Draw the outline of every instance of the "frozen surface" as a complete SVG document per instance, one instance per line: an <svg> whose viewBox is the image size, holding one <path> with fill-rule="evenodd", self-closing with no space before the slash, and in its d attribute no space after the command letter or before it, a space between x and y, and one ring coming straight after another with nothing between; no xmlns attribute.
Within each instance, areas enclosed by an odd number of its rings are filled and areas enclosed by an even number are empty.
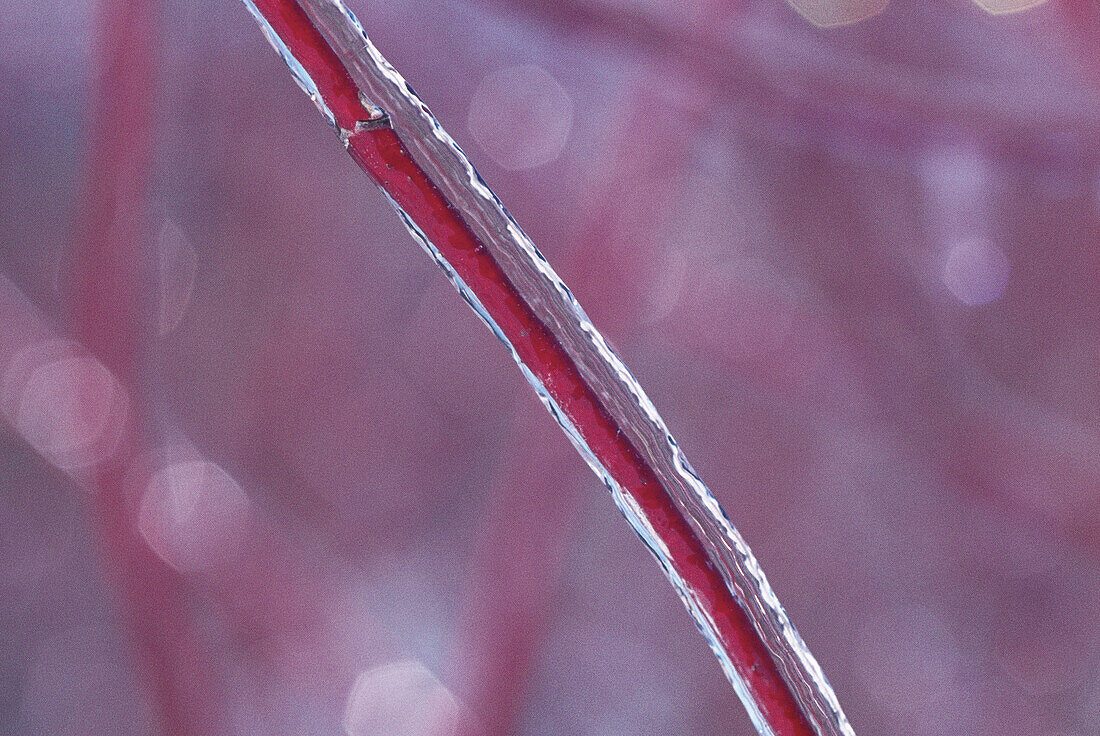
<svg viewBox="0 0 1100 736"><path fill-rule="evenodd" d="M820 735L830 736L853 733L828 681L781 605L750 549L686 459L644 390L597 330L565 284L491 190L456 143L396 69L381 54L340 0L310 0L302 4L351 70L359 88L373 104L383 110L413 156L466 221L543 324L550 328L606 407L704 543L704 549L765 642L795 696ZM466 286L440 251L405 213L398 211L411 233L443 268L462 295L507 347L538 395L586 461L609 488L618 507L660 563L712 648L762 735L772 732L738 673L696 591L677 573L672 556L658 530L661 521L649 517L605 467L603 462L544 385L524 363L473 291ZM276 40L272 43L283 58L288 51ZM290 69L301 69L290 59Z"/></svg>

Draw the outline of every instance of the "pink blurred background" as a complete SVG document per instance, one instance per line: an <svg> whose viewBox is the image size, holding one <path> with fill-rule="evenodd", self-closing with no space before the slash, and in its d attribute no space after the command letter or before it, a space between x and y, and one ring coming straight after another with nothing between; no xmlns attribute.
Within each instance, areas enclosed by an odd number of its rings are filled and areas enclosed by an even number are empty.
<svg viewBox="0 0 1100 736"><path fill-rule="evenodd" d="M485 735L751 734L748 719L669 585L487 330L479 323L339 145L236 0L149 3L152 33L101 34L92 3L10 0L0 19L0 735L303 734L442 736L469 724ZM995 17L968 0L895 0L880 14L845 28L817 29L780 0L563 0L350 1L376 43L453 134L642 381L695 465L750 543L861 734L1087 736L1100 733L1100 203L1100 56L1088 46L1100 30L1100 9L1067 2ZM123 77L156 79L148 128L138 107L95 99L107 57L123 55ZM91 257L97 236L137 244L113 282ZM96 159L95 143L149 135L148 157ZM122 181L140 180L135 191L105 191L103 160ZM116 284L98 297L81 292L97 282ZM835 2L855 15L877 3Z"/></svg>

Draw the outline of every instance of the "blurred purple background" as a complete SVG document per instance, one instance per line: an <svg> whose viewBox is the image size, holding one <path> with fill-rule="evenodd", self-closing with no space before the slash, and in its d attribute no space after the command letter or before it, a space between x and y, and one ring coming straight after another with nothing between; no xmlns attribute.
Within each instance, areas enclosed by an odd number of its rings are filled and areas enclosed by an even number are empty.
<svg viewBox="0 0 1100 736"><path fill-rule="evenodd" d="M880 14L846 28L816 29L780 0L604 0L350 1L366 30L457 139L647 388L691 459L747 539L833 684L858 734L1088 736L1100 733L1100 372L1100 67L1084 42L1100 30L1100 10L1052 4L997 17L966 0L895 0ZM471 721L482 734L750 734L748 719L667 582L497 345L344 152L236 0L159 4L150 180L137 222L143 341L129 372L73 343L83 206L97 65L94 4L10 0L0 18L0 735L195 734L162 713L157 689L199 670L210 675L183 697L188 705L221 713L219 733L442 736ZM136 459L117 483L128 531L97 524L95 473L134 416L146 426ZM132 586L102 552L109 534L132 535L178 594ZM164 642L177 658L151 669L132 654L141 635ZM134 587L173 631L134 629ZM818 0L807 8L860 15L878 3Z"/></svg>

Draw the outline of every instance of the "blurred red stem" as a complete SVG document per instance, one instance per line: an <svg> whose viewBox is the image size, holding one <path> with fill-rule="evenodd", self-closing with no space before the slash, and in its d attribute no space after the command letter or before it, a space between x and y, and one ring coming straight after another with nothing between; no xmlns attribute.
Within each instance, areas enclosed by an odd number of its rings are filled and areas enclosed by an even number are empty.
<svg viewBox="0 0 1100 736"><path fill-rule="evenodd" d="M552 620L554 599L560 583L561 569L577 513L578 495L577 457L545 411L530 401L519 405L510 436L515 439L491 489L479 533L469 596L459 636L455 669L465 701L478 716L482 736L508 736L517 732L535 661Z"/></svg>
<svg viewBox="0 0 1100 736"><path fill-rule="evenodd" d="M91 509L112 575L123 596L123 614L129 625L143 678L148 682L162 731L173 736L214 736L225 732L216 679L185 608L186 594L181 578L150 550L137 532L133 513L135 502L132 467L144 430L140 396L140 346L143 340L142 297L146 283L145 265L146 208L153 142L157 22L153 0L101 0L97 17L96 60L99 73L92 95L92 115L88 159L80 211L80 236L73 258L73 318L75 335L135 392L122 439L112 456L91 470Z"/></svg>

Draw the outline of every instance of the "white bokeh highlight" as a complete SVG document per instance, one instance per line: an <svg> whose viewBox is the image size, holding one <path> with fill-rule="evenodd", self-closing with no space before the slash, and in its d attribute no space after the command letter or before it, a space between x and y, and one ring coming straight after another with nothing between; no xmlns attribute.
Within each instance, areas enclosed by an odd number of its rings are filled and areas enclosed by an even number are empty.
<svg viewBox="0 0 1100 736"><path fill-rule="evenodd" d="M188 238L174 222L168 221L162 227L157 240L158 272L158 300L157 331L160 336L165 336L175 330L182 320L192 299L198 266L198 255Z"/></svg>
<svg viewBox="0 0 1100 736"><path fill-rule="evenodd" d="M168 462L151 475L140 505L138 519L139 531L151 549L166 562L179 571L189 572L207 569L232 553L244 534L250 511L249 501L241 486L220 466L204 460L192 459L178 462Z"/></svg>
<svg viewBox="0 0 1100 736"><path fill-rule="evenodd" d="M346 736L457 736L465 718L462 707L455 697L426 667L415 661L400 661L383 665L361 673L354 682L347 699L343 723Z"/></svg>
<svg viewBox="0 0 1100 736"><path fill-rule="evenodd" d="M1048 0L974 0L978 5L988 12L994 15L999 15L1015 13L1030 9L1043 4Z"/></svg>
<svg viewBox="0 0 1100 736"><path fill-rule="evenodd" d="M568 93L545 69L531 64L501 69L486 76L478 86L471 99L468 111L468 128L480 147L492 160L505 169L516 171L531 169L547 164L559 157L568 139L573 123L573 103Z"/></svg>
<svg viewBox="0 0 1100 736"><path fill-rule="evenodd" d="M1010 265L1003 251L990 241L983 239L976 239L959 243L948 249L942 271L942 280L952 294L961 302L969 306L977 306L994 302L1003 295L1009 279Z"/></svg>
<svg viewBox="0 0 1100 736"><path fill-rule="evenodd" d="M120 383L106 366L69 341L51 339L32 344L11 361L0 383L0 404L11 425L38 452L55 466L68 472L87 470L107 460L116 451L127 420L128 398Z"/></svg>
<svg viewBox="0 0 1100 736"><path fill-rule="evenodd" d="M843 26L867 19L883 11L890 0L786 0L795 10L813 25L824 28Z"/></svg>

